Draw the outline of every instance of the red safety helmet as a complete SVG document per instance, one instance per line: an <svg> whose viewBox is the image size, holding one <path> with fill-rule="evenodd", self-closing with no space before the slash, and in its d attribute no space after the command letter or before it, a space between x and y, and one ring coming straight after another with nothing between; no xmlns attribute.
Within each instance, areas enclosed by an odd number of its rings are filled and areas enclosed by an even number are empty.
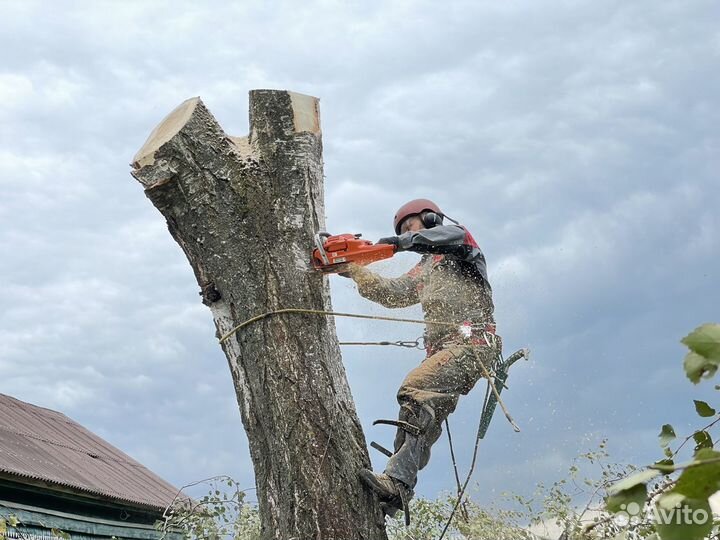
<svg viewBox="0 0 720 540"><path fill-rule="evenodd" d="M393 224L396 234L400 235L401 226L403 221L411 216L418 215L425 211L433 212L439 216L444 217L443 213L435 203L427 199L416 199L406 203L398 209L395 215Z"/></svg>

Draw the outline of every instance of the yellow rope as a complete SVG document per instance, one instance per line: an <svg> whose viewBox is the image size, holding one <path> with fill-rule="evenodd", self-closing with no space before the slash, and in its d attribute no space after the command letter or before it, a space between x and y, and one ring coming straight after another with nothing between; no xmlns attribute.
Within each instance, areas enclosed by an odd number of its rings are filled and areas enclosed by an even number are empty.
<svg viewBox="0 0 720 540"><path fill-rule="evenodd" d="M456 322L429 320L422 320L368 315L349 313L297 308L285 308L264 313L251 318L241 323L220 338L220 343L224 342L242 328L270 316L287 313L293 313L355 318L377 320L411 323L416 324L425 324L457 327L461 324Z"/></svg>

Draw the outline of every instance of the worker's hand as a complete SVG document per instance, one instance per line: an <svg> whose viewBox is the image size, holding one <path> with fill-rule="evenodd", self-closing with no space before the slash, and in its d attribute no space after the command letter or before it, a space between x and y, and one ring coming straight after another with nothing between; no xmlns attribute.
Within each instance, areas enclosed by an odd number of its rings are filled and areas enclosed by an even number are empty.
<svg viewBox="0 0 720 540"><path fill-rule="evenodd" d="M388 237L380 238L377 242L377 244L387 244L392 245L396 248L394 249L397 250L399 246L399 238L396 236L390 236L392 237Z"/></svg>

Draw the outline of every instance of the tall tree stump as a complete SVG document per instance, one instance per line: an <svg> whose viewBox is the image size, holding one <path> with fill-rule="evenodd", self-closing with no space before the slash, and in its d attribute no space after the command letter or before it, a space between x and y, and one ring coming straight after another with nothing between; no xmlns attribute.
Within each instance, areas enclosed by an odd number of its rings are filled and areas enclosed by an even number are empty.
<svg viewBox="0 0 720 540"><path fill-rule="evenodd" d="M201 290L202 299L212 313L219 337L250 317L283 307L331 310L327 278L311 270L310 257L313 234L324 227L322 144L317 98L283 91L257 90L250 92L250 135L242 138L228 136L198 97L185 101L162 121L133 159L131 174L143 185L146 195L167 220L168 230L186 254ZM254 467L264 539L384 540L386 536L377 505L359 482L357 472L370 464L365 441L343 368L333 318L314 315L288 314L265 318L242 329L222 344L230 368Z"/></svg>

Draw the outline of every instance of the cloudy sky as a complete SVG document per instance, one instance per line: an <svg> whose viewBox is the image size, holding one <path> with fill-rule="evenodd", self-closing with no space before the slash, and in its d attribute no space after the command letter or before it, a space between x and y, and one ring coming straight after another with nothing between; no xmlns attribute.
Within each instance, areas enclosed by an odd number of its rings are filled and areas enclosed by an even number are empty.
<svg viewBox="0 0 720 540"><path fill-rule="evenodd" d="M487 255L499 327L508 352L529 345L533 359L514 367L505 401L523 431L517 435L498 414L481 451L475 496L487 501L506 488L528 494L537 482L558 479L574 457L607 436L614 459L644 464L659 457L655 439L661 424L671 422L681 434L698 425L691 399L715 400L711 383L694 388L682 375L680 338L700 323L719 320L720 98L720 5L713 0L363 2L0 1L0 392L66 413L178 486L216 474L229 474L248 487L255 481L226 362L216 342L210 312L201 304L192 271L138 183L130 177L128 162L157 123L185 98L199 95L230 135L247 133L247 91L256 88L289 89L321 98L328 229L376 238L390 233L393 210L410 198L429 197L471 230ZM420 352L381 349L345 350L347 373L368 438L390 445L391 429L371 426L372 419L396 415L395 390L406 373L422 359ZM463 467L467 465L483 392L479 389L463 400L452 421ZM419 493L430 496L453 486L446 441L441 439L420 479ZM418 327L339 320L339 335L347 339L416 338ZM333 302L337 309L382 315L389 312L358 297L350 281L332 278ZM415 256L405 254L376 267L385 275L397 275L413 264Z"/></svg>

